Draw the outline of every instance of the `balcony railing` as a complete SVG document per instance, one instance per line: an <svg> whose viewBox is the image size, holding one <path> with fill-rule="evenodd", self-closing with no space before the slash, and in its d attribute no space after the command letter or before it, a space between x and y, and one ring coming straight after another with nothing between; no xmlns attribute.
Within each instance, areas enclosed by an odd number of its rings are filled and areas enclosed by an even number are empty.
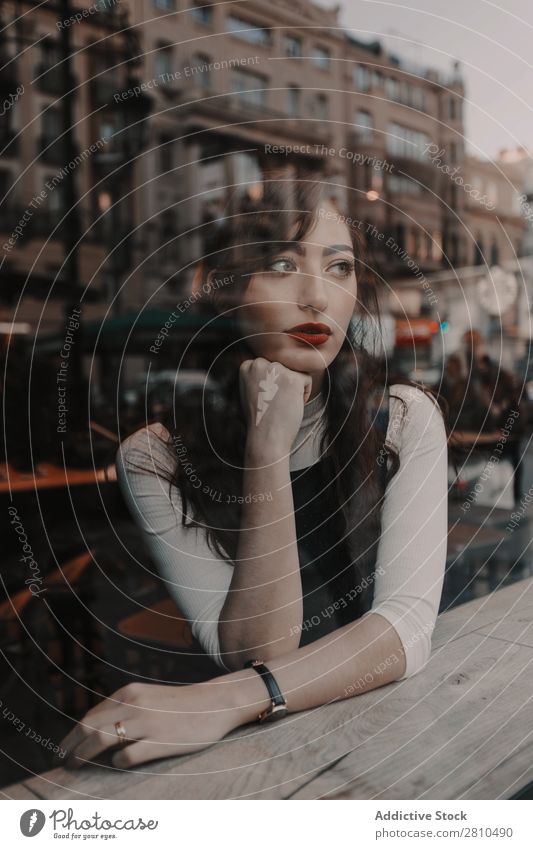
<svg viewBox="0 0 533 849"><path fill-rule="evenodd" d="M179 109L180 115L189 120L196 117L211 120L235 122L237 125L235 129L238 133L238 125L245 121L265 122L265 130L281 143L286 139L307 143L311 146L315 143L325 143L331 136L331 129L326 121L311 116L297 117L282 111L273 109L264 104L247 99L243 94L227 94L203 89L198 86L189 86L179 92L179 97L183 104ZM268 124L270 119L273 123Z"/></svg>
<svg viewBox="0 0 533 849"><path fill-rule="evenodd" d="M438 168L428 159L421 159L396 156L389 153L385 155L387 163L391 166L390 172L399 176L406 175L412 179L418 181L424 189L433 191L437 190L441 178L441 174Z"/></svg>
<svg viewBox="0 0 533 849"><path fill-rule="evenodd" d="M363 148L365 150L369 148L376 149L383 149L384 145L384 138L383 134L378 134L374 129L361 129L353 128L347 132L347 146L355 150Z"/></svg>

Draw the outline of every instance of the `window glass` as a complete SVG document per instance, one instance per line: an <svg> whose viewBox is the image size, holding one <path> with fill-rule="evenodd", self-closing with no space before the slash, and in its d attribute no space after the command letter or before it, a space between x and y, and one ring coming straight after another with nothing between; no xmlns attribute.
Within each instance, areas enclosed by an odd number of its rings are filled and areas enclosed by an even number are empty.
<svg viewBox="0 0 533 849"><path fill-rule="evenodd" d="M226 30L236 36L251 43L267 46L271 44L271 36L270 31L266 28L260 27L246 20L234 15L228 15L226 18Z"/></svg>

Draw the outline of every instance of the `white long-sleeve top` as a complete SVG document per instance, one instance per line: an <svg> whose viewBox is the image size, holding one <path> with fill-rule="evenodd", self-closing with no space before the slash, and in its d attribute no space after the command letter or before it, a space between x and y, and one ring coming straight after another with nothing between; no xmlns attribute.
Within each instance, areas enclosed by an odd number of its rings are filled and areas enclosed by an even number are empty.
<svg viewBox="0 0 533 849"><path fill-rule="evenodd" d="M447 541L447 442L442 414L434 401L419 389L395 383L390 388L390 415L386 441L399 452L400 468L387 486L383 506L381 531L374 574L374 598L372 608L365 616L379 612L398 632L406 658L405 678L414 675L426 665L431 651L431 638L439 608L445 568ZM157 472L163 468L172 473L176 460L162 440L169 436L162 424L157 423L141 429L123 441L116 455L116 466L119 485L132 516L140 528L154 562L172 597L190 624L192 632L205 651L223 668L227 668L219 652L218 621L232 578L234 564L217 556L209 548L203 528L183 527L181 498L178 489ZM322 396L318 395L305 405L302 423L291 450L290 471L301 470L317 461L325 408Z"/></svg>

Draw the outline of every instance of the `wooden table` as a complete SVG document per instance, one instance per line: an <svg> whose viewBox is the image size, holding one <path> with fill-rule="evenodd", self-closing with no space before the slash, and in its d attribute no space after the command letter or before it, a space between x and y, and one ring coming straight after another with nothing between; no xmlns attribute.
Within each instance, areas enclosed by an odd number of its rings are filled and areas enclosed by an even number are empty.
<svg viewBox="0 0 533 849"><path fill-rule="evenodd" d="M36 471L24 473L0 463L0 493L27 492L38 490L88 485L93 485L99 482L116 481L116 474L114 464L106 468L92 469L85 469L63 468L50 463L40 463Z"/></svg>
<svg viewBox="0 0 533 849"><path fill-rule="evenodd" d="M455 525L456 523L469 524L475 524L489 529L498 528L504 528L511 520L511 514L513 511L505 508L491 507L474 503L470 505L469 509L463 511L461 502L450 501L448 505L448 519L450 524Z"/></svg>
<svg viewBox="0 0 533 849"><path fill-rule="evenodd" d="M452 560L463 554L468 554L472 556L493 551L509 539L509 534L502 528L489 528L477 525L457 523L449 527L448 536L447 559Z"/></svg>
<svg viewBox="0 0 533 849"><path fill-rule="evenodd" d="M466 431L454 431L452 435L452 439L454 442L466 447L481 445L496 445L502 436L501 431L488 432Z"/></svg>
<svg viewBox="0 0 533 849"><path fill-rule="evenodd" d="M378 799L486 799L507 798L533 779L533 579L527 579L440 615L433 637L433 652L427 667L412 678L314 710L291 715L272 726L259 727L254 724L243 727L208 749L193 755L154 761L132 771L118 771L109 766L92 766L73 772L58 768L0 791L5 799L184 799L283 798L304 799L331 798Z"/></svg>

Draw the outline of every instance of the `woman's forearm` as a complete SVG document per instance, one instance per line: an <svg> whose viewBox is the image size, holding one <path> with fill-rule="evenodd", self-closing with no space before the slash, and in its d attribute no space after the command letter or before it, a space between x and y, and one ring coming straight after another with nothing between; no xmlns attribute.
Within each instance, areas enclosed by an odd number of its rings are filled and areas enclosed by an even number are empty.
<svg viewBox="0 0 533 849"><path fill-rule="evenodd" d="M401 641L394 627L382 616L371 612L360 619L346 625L304 647L269 661L268 666L274 675L287 701L289 712L297 712L353 696L384 685L400 678L405 673L405 657ZM230 673L198 686L207 688L205 697L210 705L228 709L232 714L234 727L253 721L270 703L265 685L254 670L247 669Z"/></svg>
<svg viewBox="0 0 533 849"><path fill-rule="evenodd" d="M281 452L255 445L249 440L246 444L242 494L262 495L264 500L244 502L242 506L240 532L233 576L227 596L219 618L219 634L220 648L224 661L229 668L241 669L246 660L259 654L266 659L284 655L298 647L303 612L301 583L288 452Z"/></svg>

